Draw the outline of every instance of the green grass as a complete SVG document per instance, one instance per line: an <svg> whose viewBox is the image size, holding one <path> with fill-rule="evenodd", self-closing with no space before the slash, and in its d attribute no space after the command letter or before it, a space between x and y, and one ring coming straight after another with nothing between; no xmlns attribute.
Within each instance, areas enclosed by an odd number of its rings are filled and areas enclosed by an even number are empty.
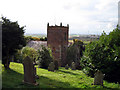
<svg viewBox="0 0 120 90"><path fill-rule="evenodd" d="M94 79L90 77L89 77L86 75L80 70L70 70L72 69L67 70L63 68L63 67L58 70L54 72L49 71L45 69L37 68L37 74L39 77L39 79L35 80L40 84L37 86L30 85L24 84L22 83L23 77L24 79L23 65L18 63L15 63L11 62L10 67L12 69L8 70L5 70L2 64L2 87L5 88L93 88L91 89L96 88L100 88L104 89L103 88L107 89L114 88L119 88L120 90L120 85L118 84L113 83L109 83L106 81L104 81L104 87L97 85L92 85Z"/></svg>

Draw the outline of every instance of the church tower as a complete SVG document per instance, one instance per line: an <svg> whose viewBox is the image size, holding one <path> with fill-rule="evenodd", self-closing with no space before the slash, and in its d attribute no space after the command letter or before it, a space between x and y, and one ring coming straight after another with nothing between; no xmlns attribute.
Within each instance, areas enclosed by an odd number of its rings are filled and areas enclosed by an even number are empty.
<svg viewBox="0 0 120 90"><path fill-rule="evenodd" d="M51 48L53 57L55 58L53 59L58 61L59 66L65 66L66 64L67 49L68 45L68 39L69 25L65 26L62 26L62 23L60 23L60 26L54 25L56 26L49 26L49 22L47 25L47 46Z"/></svg>

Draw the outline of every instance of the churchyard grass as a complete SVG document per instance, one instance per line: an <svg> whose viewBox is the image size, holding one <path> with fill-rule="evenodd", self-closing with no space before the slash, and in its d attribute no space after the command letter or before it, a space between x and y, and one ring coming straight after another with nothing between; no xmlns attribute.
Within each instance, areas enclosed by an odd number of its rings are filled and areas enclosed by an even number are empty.
<svg viewBox="0 0 120 90"><path fill-rule="evenodd" d="M108 89L113 88L120 89L120 84L110 83L106 81L103 82L104 87L102 86L96 85L92 85L94 79L90 77L89 77L86 75L80 70L72 70L70 69L66 70L65 68L61 67L57 71L53 72L46 70L48 69L37 68L37 74L39 77L40 78L36 80L38 84L40 85L36 86L31 85L23 84L22 80L24 80L24 76L23 65L19 63L17 63L11 62L10 66L10 70L8 70L6 71L3 66L2 64L2 87L5 88L92 88L90 89L97 88L101 88ZM37 65L36 67L38 67Z"/></svg>

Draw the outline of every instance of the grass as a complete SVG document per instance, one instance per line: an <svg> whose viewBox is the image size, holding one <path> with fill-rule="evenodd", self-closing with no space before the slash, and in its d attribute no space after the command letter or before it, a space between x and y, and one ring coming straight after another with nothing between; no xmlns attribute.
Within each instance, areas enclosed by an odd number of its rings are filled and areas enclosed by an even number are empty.
<svg viewBox="0 0 120 90"><path fill-rule="evenodd" d="M94 79L90 77L89 77L86 75L80 70L70 70L72 69L67 70L62 67L62 69L60 66L59 70L58 70L54 72L49 71L45 69L37 68L37 74L39 77L39 79L35 80L40 84L37 86L30 85L24 84L23 85L22 81L24 77L23 65L18 63L11 62L10 67L12 69L8 70L5 70L2 64L2 87L5 88L92 88L90 89L96 88L109 89L113 88L120 89L120 85L119 84L111 83L110 83L106 81L104 81L104 87L102 86L96 85L92 85Z"/></svg>

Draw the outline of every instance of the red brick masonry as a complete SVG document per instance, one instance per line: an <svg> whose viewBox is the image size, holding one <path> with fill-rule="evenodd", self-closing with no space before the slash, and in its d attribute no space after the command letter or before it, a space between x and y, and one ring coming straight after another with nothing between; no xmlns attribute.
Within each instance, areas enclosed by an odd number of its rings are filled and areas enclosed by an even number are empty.
<svg viewBox="0 0 120 90"><path fill-rule="evenodd" d="M58 61L59 66L65 66L66 62L67 49L68 45L68 39L69 25L65 26L64 25L63 27L61 22L60 26L54 25L56 26L49 26L49 24L48 22L47 29L47 46L51 48L52 50L52 54L54 57L54 59Z"/></svg>

